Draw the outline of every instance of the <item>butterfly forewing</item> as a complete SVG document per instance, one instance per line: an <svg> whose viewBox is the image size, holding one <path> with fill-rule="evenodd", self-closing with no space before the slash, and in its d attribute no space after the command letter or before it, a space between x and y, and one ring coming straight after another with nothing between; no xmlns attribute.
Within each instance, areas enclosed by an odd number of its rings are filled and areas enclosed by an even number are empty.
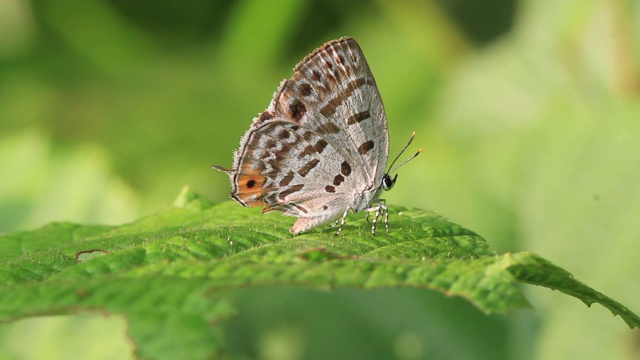
<svg viewBox="0 0 640 360"><path fill-rule="evenodd" d="M318 132L346 158L352 161L350 165L360 169L366 183L379 182L384 174L384 170L388 156L388 136L387 123L383 105L373 76L358 43L351 38L343 38L328 43L305 58L294 70L294 74L291 79L284 82L273 100L272 106L278 114L282 114L312 130Z"/></svg>

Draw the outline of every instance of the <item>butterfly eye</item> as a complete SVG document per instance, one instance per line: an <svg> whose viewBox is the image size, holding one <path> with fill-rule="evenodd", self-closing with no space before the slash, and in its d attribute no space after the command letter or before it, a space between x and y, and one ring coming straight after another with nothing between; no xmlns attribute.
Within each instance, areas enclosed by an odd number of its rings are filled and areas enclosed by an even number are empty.
<svg viewBox="0 0 640 360"><path fill-rule="evenodd" d="M382 183L381 188L385 190L386 191L390 190L394 185L397 179L398 176L397 173L393 179L387 174L385 174L382 180Z"/></svg>

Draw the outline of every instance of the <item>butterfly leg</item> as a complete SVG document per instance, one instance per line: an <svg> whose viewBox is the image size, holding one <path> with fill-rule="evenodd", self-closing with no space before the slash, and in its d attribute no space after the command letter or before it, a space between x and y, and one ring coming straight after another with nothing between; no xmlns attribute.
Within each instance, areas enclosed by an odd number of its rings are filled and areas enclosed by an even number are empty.
<svg viewBox="0 0 640 360"><path fill-rule="evenodd" d="M378 199L378 206L380 207L381 211L381 215L384 214L385 228L385 229L388 234L389 230L389 225L388 216L389 218L388 212L388 208L386 204L386 200L384 199Z"/></svg>
<svg viewBox="0 0 640 360"><path fill-rule="evenodd" d="M383 210L384 208L385 221L385 225L386 231L388 234L389 230L389 213L388 209L386 205L386 200L383 199L382 201L384 201L384 205Z"/></svg>
<svg viewBox="0 0 640 360"><path fill-rule="evenodd" d="M336 236L338 236L342 230L343 226L344 226L349 209L346 209L343 214L342 218L340 220L340 226L337 231L335 235Z"/></svg>
<svg viewBox="0 0 640 360"><path fill-rule="evenodd" d="M371 228L372 234L373 235L375 235L376 230L377 226L377 222L380 214L381 209L378 205L376 208L376 209L372 224L372 230Z"/></svg>
<svg viewBox="0 0 640 360"><path fill-rule="evenodd" d="M373 218L372 227L372 233L374 236L377 226L377 222L381 214L385 216L384 217L386 232L389 232L388 215L388 209L386 205L386 199L378 199L376 206L371 207L366 209L367 213L367 218L370 212L375 211L375 214Z"/></svg>

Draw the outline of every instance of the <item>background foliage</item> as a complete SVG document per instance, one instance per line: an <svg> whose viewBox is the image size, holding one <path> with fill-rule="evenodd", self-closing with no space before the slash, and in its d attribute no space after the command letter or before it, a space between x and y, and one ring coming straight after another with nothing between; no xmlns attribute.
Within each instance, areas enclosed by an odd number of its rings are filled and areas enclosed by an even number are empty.
<svg viewBox="0 0 640 360"><path fill-rule="evenodd" d="M534 250L602 292L638 311L640 269L637 219L640 214L640 74L640 6L633 1L406 1L277 1L75 1L37 2L2 0L0 10L0 232L28 229L56 220L106 224L123 223L166 207L185 183L218 202L228 197L227 178L209 169L210 164L230 165L232 151L253 117L266 106L277 85L303 56L329 39L349 34L359 41L375 74L387 111L394 154L413 130L419 132L416 142L425 147L424 155L402 169L397 186L387 196L389 203L437 210L448 218L480 233L495 251ZM294 356L303 352L305 329L317 329L317 323L330 330L313 332L317 341L339 326L356 349L367 349L380 337L394 338L396 358L447 357L447 347L454 349L474 341L497 339L493 358L539 359L568 358L595 359L633 359L640 353L640 336L603 308L588 309L572 298L527 288L536 311L519 311L506 317L484 317L466 303L419 291L377 291L375 297L355 290L324 294L293 290L238 293L244 304L231 332L231 343L240 348L253 345L262 358L283 358L278 349ZM110 358L129 353L122 318L88 315L25 320L0 326L0 357L52 354ZM309 309L323 309L322 316L310 314ZM74 344L73 355L63 350Z"/></svg>

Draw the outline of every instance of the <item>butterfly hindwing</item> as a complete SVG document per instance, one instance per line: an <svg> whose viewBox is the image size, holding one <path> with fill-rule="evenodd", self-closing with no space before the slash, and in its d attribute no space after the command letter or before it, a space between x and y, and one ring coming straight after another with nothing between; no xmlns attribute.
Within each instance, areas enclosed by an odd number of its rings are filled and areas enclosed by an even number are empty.
<svg viewBox="0 0 640 360"><path fill-rule="evenodd" d="M340 195L340 186L352 173L351 168L343 164L342 157L321 135L303 128L300 125L285 121L274 120L248 132L245 136L245 145L238 151L233 181L234 189L232 196L246 206L269 206L265 211L278 210L294 216L315 216L320 211L327 211L322 203Z"/></svg>

